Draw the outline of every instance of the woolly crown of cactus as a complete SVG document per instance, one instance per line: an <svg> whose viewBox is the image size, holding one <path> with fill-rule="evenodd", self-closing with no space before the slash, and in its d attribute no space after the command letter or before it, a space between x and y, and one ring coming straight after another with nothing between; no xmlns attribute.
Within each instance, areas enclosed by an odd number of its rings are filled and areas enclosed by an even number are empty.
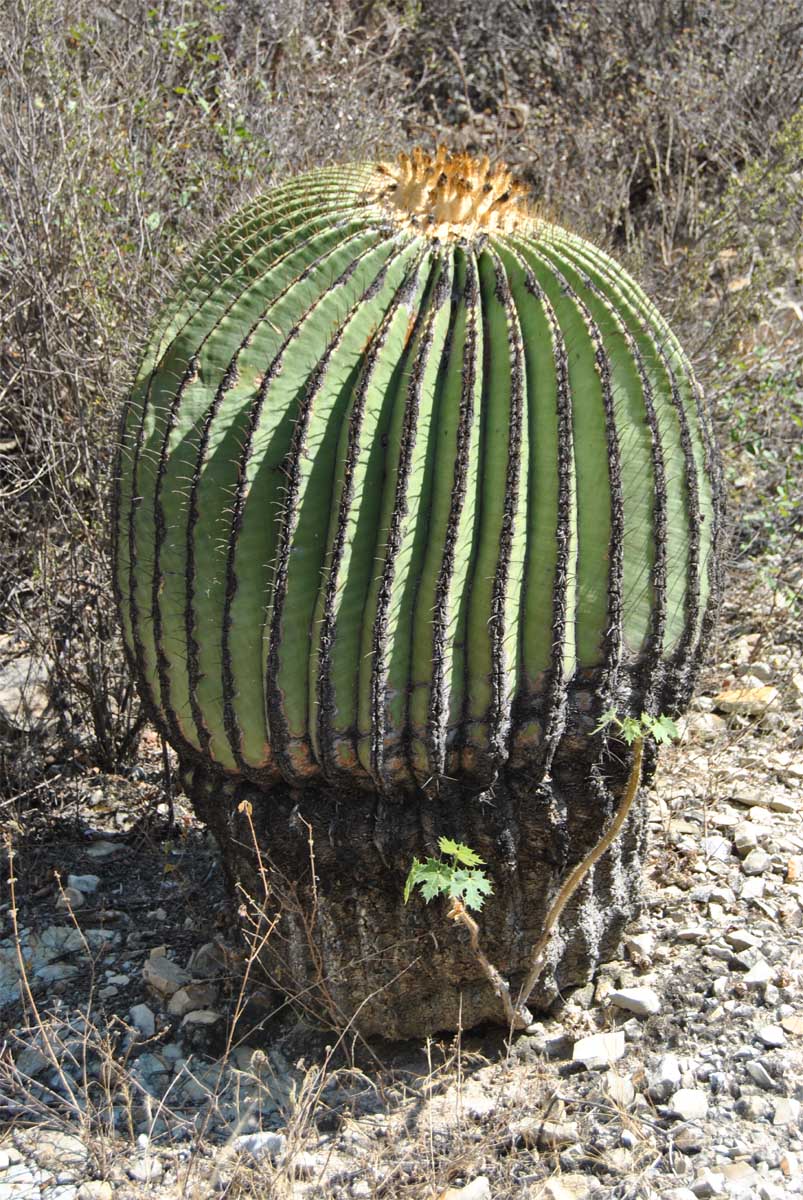
<svg viewBox="0 0 803 1200"><path fill-rule="evenodd" d="M115 521L115 578L126 646L152 715L182 757L261 784L323 782L402 792L451 780L485 787L506 767L544 771L565 729L613 705L623 712L676 710L686 702L717 586L718 484L707 419L693 372L666 323L630 276L599 248L534 214L507 171L442 150L385 163L327 168L290 180L245 208L205 245L160 316L133 386L122 424Z"/></svg>

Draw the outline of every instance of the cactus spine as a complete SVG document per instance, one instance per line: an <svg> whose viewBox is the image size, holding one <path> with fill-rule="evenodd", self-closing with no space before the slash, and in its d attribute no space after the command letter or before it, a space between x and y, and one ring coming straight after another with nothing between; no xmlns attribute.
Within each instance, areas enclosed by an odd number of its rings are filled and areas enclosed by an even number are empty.
<svg viewBox="0 0 803 1200"><path fill-rule="evenodd" d="M705 409L689 364L665 322L632 279L598 248L533 214L507 172L442 151L383 164L320 170L278 187L238 214L205 246L161 316L140 367L123 419L115 523L115 577L126 647L152 714L189 771L254 785L270 800L285 788L335 789L356 806L379 794L395 803L453 793L470 800L517 771L541 786L557 760L574 755L598 775L606 739L588 739L600 712L678 711L687 701L717 592L718 476Z"/></svg>

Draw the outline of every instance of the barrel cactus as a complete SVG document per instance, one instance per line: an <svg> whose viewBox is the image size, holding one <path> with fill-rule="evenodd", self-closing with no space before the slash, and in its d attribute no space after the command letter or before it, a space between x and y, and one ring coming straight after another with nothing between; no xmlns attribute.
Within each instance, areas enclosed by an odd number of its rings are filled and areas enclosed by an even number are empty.
<svg viewBox="0 0 803 1200"><path fill-rule="evenodd" d="M122 421L114 523L114 575L127 653L152 719L177 752L188 793L219 839L230 878L270 927L260 958L273 981L372 1031L401 1036L472 1023L497 1013L495 999L462 938L443 931L434 910L402 903L402 881L413 855L431 853L439 834L457 837L483 854L496 884L482 921L497 960L513 979L521 974L558 879L595 843L629 774L627 747L596 728L601 713L678 713L687 702L715 608L720 514L717 465L706 410L688 362L664 320L629 275L596 246L537 216L506 170L441 150L383 163L317 170L275 188L237 214L206 244L162 312L142 360ZM617 843L577 894L534 1000L545 1005L610 953L637 903L644 820L638 805Z"/></svg>

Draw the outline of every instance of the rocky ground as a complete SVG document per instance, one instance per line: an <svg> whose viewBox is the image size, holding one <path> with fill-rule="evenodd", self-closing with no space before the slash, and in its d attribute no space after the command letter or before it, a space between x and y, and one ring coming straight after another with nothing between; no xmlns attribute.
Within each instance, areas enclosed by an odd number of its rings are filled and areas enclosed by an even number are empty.
<svg viewBox="0 0 803 1200"><path fill-rule="evenodd" d="M308 1198L406 1197L475 1200L547 1197L726 1197L774 1200L803 1193L803 824L803 680L794 613L768 591L759 600L773 619L743 621L744 599L735 587L725 618L731 637L704 679L678 746L666 751L648 799L652 832L642 917L628 930L619 959L602 967L595 981L510 1043L501 1030L481 1030L423 1045L364 1044L349 1031L312 1032L249 980L243 954L230 943L223 882L215 849L178 797L170 824L156 739L146 737L142 764L127 778L80 774L67 779L56 761L40 805L27 811L25 837L6 810L6 828L14 847L15 890L0 907L0 1200L97 1200L225 1194Z"/></svg>

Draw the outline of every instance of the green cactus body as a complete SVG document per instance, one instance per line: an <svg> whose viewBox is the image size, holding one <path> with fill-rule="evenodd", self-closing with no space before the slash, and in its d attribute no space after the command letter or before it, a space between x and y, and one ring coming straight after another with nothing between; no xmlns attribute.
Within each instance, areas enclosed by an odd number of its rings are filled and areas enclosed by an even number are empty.
<svg viewBox="0 0 803 1200"><path fill-rule="evenodd" d="M398 794L451 782L486 788L507 768L546 772L560 738L610 706L626 712L677 710L687 699L717 590L718 480L705 410L690 367L665 322L632 279L597 247L530 213L506 173L439 152L384 164L324 170L294 179L246 208L204 247L157 323L124 413L115 516L115 577L125 642L153 716L182 758L258 784L337 784Z"/></svg>

